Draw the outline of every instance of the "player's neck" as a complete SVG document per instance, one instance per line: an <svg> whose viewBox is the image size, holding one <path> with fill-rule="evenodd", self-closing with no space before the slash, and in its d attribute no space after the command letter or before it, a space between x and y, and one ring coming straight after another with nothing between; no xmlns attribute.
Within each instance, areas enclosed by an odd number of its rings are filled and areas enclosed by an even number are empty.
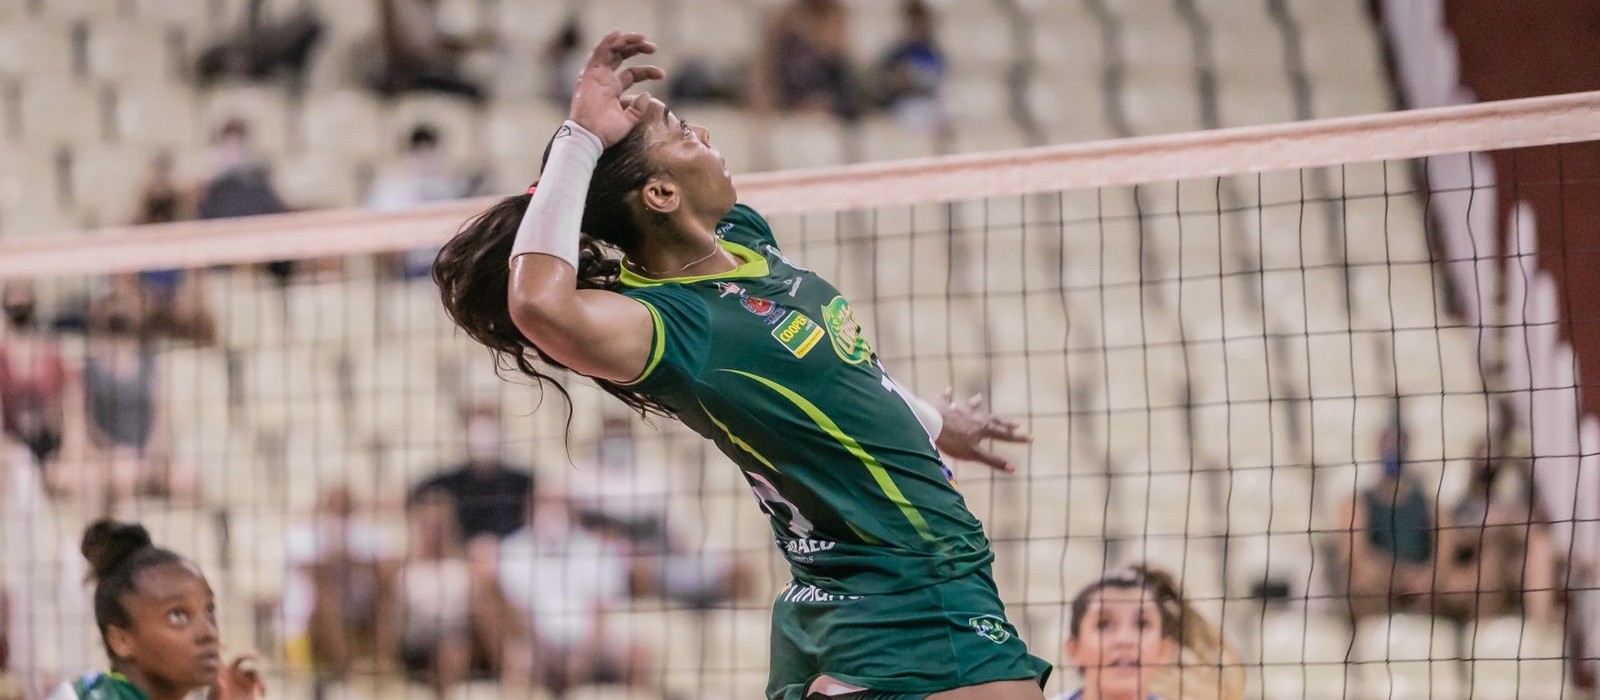
<svg viewBox="0 0 1600 700"><path fill-rule="evenodd" d="M656 279L718 274L736 269L741 261L720 245L720 238L714 232L715 223L687 222L672 219L665 228L652 239L647 249L629 255L629 264L637 272Z"/></svg>
<svg viewBox="0 0 1600 700"><path fill-rule="evenodd" d="M121 675L132 685L144 694L147 700L182 700L187 694L187 689L173 687L168 684L160 682L136 668L124 668L119 665L115 667L115 672Z"/></svg>

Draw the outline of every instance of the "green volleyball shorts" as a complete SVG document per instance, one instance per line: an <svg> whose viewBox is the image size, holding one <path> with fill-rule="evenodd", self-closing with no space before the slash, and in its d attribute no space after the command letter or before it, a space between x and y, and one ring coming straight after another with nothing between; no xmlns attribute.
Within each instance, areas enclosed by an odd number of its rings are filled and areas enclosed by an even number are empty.
<svg viewBox="0 0 1600 700"><path fill-rule="evenodd" d="M768 700L804 700L807 688L822 674L867 691L841 696L849 700L920 700L933 693L996 681L1030 679L1043 686L1052 671L1050 664L1030 654L1006 615L988 566L963 577L909 591L878 595L842 595L797 582L787 583L774 604L771 637L771 660L767 693Z"/></svg>

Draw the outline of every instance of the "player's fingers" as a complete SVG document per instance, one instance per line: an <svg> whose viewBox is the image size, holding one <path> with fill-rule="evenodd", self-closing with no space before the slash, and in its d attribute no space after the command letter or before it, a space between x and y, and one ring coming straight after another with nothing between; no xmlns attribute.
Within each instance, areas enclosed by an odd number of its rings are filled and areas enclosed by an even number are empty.
<svg viewBox="0 0 1600 700"><path fill-rule="evenodd" d="M992 468L1005 473L1014 473L1014 468L1006 459L986 450L978 449L974 451L973 458L978 461Z"/></svg>
<svg viewBox="0 0 1600 700"><path fill-rule="evenodd" d="M642 118L644 114L648 109L653 98L649 92L644 92L635 96L629 101L625 101L625 105L624 109L627 114L636 120Z"/></svg>
<svg viewBox="0 0 1600 700"><path fill-rule="evenodd" d="M620 64L621 58L617 54L616 49L620 44L621 32L613 31L608 33L597 41L587 62L588 67L614 67Z"/></svg>
<svg viewBox="0 0 1600 700"><path fill-rule="evenodd" d="M967 403L970 408L975 409L980 408L983 404L983 395L981 392L975 394L968 399Z"/></svg>
<svg viewBox="0 0 1600 700"><path fill-rule="evenodd" d="M948 386L940 393L940 405L950 405L953 401L953 387Z"/></svg>
<svg viewBox="0 0 1600 700"><path fill-rule="evenodd" d="M995 419L986 429L986 436L1003 441L1021 443L1031 441L1031 437L1021 429L1017 423Z"/></svg>
<svg viewBox="0 0 1600 700"><path fill-rule="evenodd" d="M665 71L657 66L649 65L647 66L637 66L626 68L618 72L617 76L623 90L627 90L636 83L648 80L660 80L666 77Z"/></svg>

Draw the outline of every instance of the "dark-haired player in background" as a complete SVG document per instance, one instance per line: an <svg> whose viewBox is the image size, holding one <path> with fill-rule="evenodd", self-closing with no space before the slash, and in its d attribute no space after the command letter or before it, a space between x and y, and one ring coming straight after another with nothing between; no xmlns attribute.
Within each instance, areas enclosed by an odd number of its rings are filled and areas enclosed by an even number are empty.
<svg viewBox="0 0 1600 700"><path fill-rule="evenodd" d="M786 259L765 219L737 202L733 182L706 129L685 122L649 95L622 96L634 82L665 77L658 67L620 68L624 59L656 49L643 35L612 32L597 44L578 82L570 114L550 144L535 194L506 198L471 221L443 248L434 268L444 304L454 322L520 372L561 387L534 365L534 357L592 378L609 393L636 409L671 415L713 442L738 465L761 503L795 578L774 603L768 697L972 700L1038 700L1050 666L1029 654L1006 615L990 572L993 556L980 523L968 510L940 454L1012 470L1005 460L982 447L987 439L1025 440L1016 425L984 414L980 400L931 406L903 390L888 376L842 295L826 279Z"/></svg>
<svg viewBox="0 0 1600 700"><path fill-rule="evenodd" d="M167 549L155 547L143 526L100 520L86 528L81 551L90 564L96 584L93 601L95 616L112 667L108 671L90 673L61 685L47 700L182 700L197 690L209 688L211 700L242 700L259 696L265 691L258 675L242 658L223 668L212 590L195 563Z"/></svg>

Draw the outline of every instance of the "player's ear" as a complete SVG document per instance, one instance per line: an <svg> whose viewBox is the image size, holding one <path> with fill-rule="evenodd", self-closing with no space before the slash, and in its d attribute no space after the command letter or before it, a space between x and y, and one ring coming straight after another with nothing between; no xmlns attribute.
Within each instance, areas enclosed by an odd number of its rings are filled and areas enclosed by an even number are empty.
<svg viewBox="0 0 1600 700"><path fill-rule="evenodd" d="M116 658L124 660L133 660L136 656L137 645L130 631L115 625L109 625L106 629L105 639L110 651Z"/></svg>
<svg viewBox="0 0 1600 700"><path fill-rule="evenodd" d="M641 201L647 211L659 214L672 214L682 205L681 190L677 184L670 178L657 176L647 181L640 191Z"/></svg>

